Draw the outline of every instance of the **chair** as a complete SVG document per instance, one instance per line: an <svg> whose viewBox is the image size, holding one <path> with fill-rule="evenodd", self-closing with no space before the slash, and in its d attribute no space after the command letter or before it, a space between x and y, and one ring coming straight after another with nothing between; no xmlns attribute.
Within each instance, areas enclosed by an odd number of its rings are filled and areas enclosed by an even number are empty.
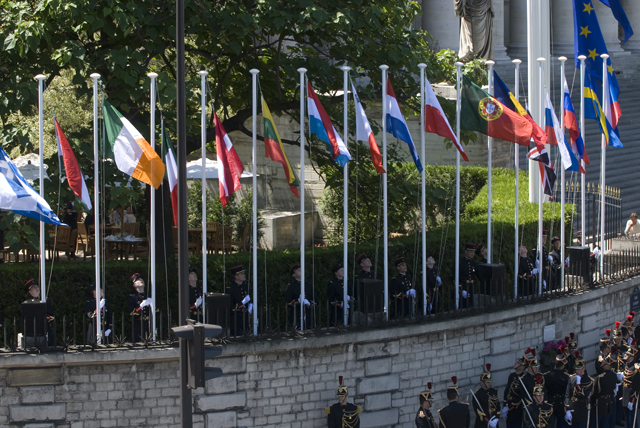
<svg viewBox="0 0 640 428"><path fill-rule="evenodd" d="M86 260L87 253L90 249L89 244L89 237L88 232L86 226L84 222L78 222L77 237L76 247L77 246L82 243L83 247L83 260Z"/></svg>
<svg viewBox="0 0 640 428"><path fill-rule="evenodd" d="M207 222L206 227L207 225L207 252L210 254L214 254L216 251L216 241L218 225L218 222Z"/></svg>
<svg viewBox="0 0 640 428"><path fill-rule="evenodd" d="M223 227L218 225L216 232L215 247L216 254L218 250L224 253L229 253L231 250L233 230L232 226Z"/></svg>
<svg viewBox="0 0 640 428"><path fill-rule="evenodd" d="M63 227L61 226L56 228L55 236L51 240L48 245L50 259L54 257L56 261L59 260L59 252L61 251L68 252L70 247L70 241L71 229L68 227Z"/></svg>
<svg viewBox="0 0 640 428"><path fill-rule="evenodd" d="M178 245L178 231L177 227L173 226L172 229L172 234L174 245L174 250L176 255L177 255L179 250ZM197 247L197 244L193 242L189 241L188 244L188 253L191 254L191 253L196 251Z"/></svg>
<svg viewBox="0 0 640 428"><path fill-rule="evenodd" d="M242 251L246 251L246 249L248 234L251 228L251 224L247 223L245 226L244 230L240 239L236 241L231 241L231 245L233 246L237 246L239 250L242 249Z"/></svg>
<svg viewBox="0 0 640 428"><path fill-rule="evenodd" d="M138 238L140 222L136 222L134 223L123 223L122 226L122 231L129 235L131 235Z"/></svg>

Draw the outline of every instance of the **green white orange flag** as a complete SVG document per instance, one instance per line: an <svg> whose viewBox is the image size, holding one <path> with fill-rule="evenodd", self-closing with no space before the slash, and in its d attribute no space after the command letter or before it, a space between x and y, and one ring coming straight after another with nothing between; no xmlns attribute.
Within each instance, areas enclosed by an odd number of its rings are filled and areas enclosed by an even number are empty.
<svg viewBox="0 0 640 428"><path fill-rule="evenodd" d="M178 175L176 157L170 139L162 121L161 129L162 135L161 134L162 142L162 152L166 167L166 177L169 187L174 221L174 225L177 226L178 216L177 179Z"/></svg>
<svg viewBox="0 0 640 428"><path fill-rule="evenodd" d="M106 129L108 144L108 156L113 158L118 169L128 175L157 189L162 182L165 172L165 166L156 152L144 138L126 118L106 100L103 100L103 115Z"/></svg>
<svg viewBox="0 0 640 428"><path fill-rule="evenodd" d="M283 144L281 140L273 119L264 98L262 98L262 106L264 125L265 156L273 160L282 164L289 185L291 190L298 199L299 197L298 189L299 183L297 177L292 169L284 150Z"/></svg>

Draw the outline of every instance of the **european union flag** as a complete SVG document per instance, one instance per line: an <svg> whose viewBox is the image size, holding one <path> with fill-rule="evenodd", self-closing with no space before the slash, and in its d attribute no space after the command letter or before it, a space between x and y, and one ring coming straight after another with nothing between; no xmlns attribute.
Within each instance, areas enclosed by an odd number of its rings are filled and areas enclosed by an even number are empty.
<svg viewBox="0 0 640 428"><path fill-rule="evenodd" d="M614 16L619 23L622 27L624 31L625 36L624 37L623 44L634 34L633 30L621 4L619 0L599 0L611 9Z"/></svg>

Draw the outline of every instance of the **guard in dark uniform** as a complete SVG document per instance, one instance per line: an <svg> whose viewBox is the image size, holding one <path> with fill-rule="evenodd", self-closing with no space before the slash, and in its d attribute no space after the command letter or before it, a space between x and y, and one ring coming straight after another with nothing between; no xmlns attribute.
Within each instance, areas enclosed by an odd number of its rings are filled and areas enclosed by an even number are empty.
<svg viewBox="0 0 640 428"><path fill-rule="evenodd" d="M459 292L459 297L460 301L459 308L469 308L473 306L473 297L475 286L475 280L478 275L478 268L477 264L473 258L474 257L476 245L472 243L465 243L465 252L459 263L459 279L460 283Z"/></svg>
<svg viewBox="0 0 640 428"><path fill-rule="evenodd" d="M548 400L553 407L554 413L554 418L556 422L556 428L566 428L567 424L564 418L565 413L564 408L565 396L569 380L569 376L565 371L566 357L565 353L561 351L556 357L556 361L554 369L544 375L545 384L548 394Z"/></svg>
<svg viewBox="0 0 640 428"><path fill-rule="evenodd" d="M481 374L480 381L481 387L474 393L475 397L472 403L476 416L474 428L496 428L501 411L500 407L500 403L497 390L491 387L492 381L491 364L485 364L486 370Z"/></svg>
<svg viewBox="0 0 640 428"><path fill-rule="evenodd" d="M599 357L605 357L611 353L610 343L610 339L611 329L607 329L605 333L606 333L606 337L600 339L599 346L599 355L595 362L595 368L596 374L600 374L604 371L599 363ZM616 363L617 365L617 358Z"/></svg>
<svg viewBox="0 0 640 428"><path fill-rule="evenodd" d="M481 243L476 246L475 251L476 257L477 255L481 263L487 263L487 259L488 251L487 247L482 243Z"/></svg>
<svg viewBox="0 0 640 428"><path fill-rule="evenodd" d="M347 387L343 385L343 376L339 376L339 383L337 395L339 402L325 408L325 413L327 416L328 428L359 428L360 426L359 414L361 413L361 408L352 403L347 403L348 395L348 391Z"/></svg>
<svg viewBox="0 0 640 428"><path fill-rule="evenodd" d="M618 377L618 390L616 396L616 424L623 426L625 425L625 416L623 404L623 389L620 384L620 378L619 374L624 372L626 364L624 355L628 349L628 345L622 341L621 328L621 321L615 321L615 328L612 332L612 354L615 354L617 361L615 371Z"/></svg>
<svg viewBox="0 0 640 428"><path fill-rule="evenodd" d="M357 291L357 281L364 279L376 279L371 269L372 265L370 258L365 253L361 253L356 260L356 263L360 266L361 270L356 276L353 286L352 293L349 295L353 295L356 299L358 298Z"/></svg>
<svg viewBox="0 0 640 428"><path fill-rule="evenodd" d="M97 305L96 298L96 289L94 284L87 287L86 293L87 299L84 306L84 311L89 321L86 334L85 343L91 344L96 342L95 338L96 334ZM112 327L112 314L109 302L103 298L103 289L100 289L101 300L100 301L100 310L101 330L104 337L107 338L110 336Z"/></svg>
<svg viewBox="0 0 640 428"><path fill-rule="evenodd" d="M546 245L548 234L548 230L543 230L542 239L542 266L539 266L539 254L536 246L531 250L531 257L532 261L538 268L540 272L543 276L543 289L546 289L546 284L549 284L550 272L550 267L552 260Z"/></svg>
<svg viewBox="0 0 640 428"><path fill-rule="evenodd" d="M575 374L570 376L565 394L565 420L575 428L587 428L587 423L589 416L589 398L593 390L593 382L591 378L585 375L585 361L580 356L579 352L575 350L575 365Z"/></svg>
<svg viewBox="0 0 640 428"><path fill-rule="evenodd" d="M230 285L226 288L225 293L230 295L231 319L230 331L232 336L238 336L252 331L250 319L249 315L252 313L253 307L244 270L242 265L237 265L230 268L230 273L235 276Z"/></svg>
<svg viewBox="0 0 640 428"><path fill-rule="evenodd" d="M398 275L392 280L390 289L391 297L391 307L395 314L396 319L398 319L412 316L416 298L416 291L413 286L413 278L407 271L407 266L404 257L398 257L395 261L395 265L398 271Z"/></svg>
<svg viewBox="0 0 640 428"><path fill-rule="evenodd" d="M612 397L616 388L617 378L616 374L611 371L611 361L610 356L601 357L597 358L604 371L599 375L594 378L594 388L592 398L592 402L595 406L597 413L597 422L599 428L612 428L609 423L613 412L613 404Z"/></svg>
<svg viewBox="0 0 640 428"><path fill-rule="evenodd" d="M452 375L453 386L447 387L447 398L450 404L438 410L440 423L439 424L439 428L470 428L470 423L469 408L468 403L459 403L459 399L457 383L457 377Z"/></svg>
<svg viewBox="0 0 640 428"><path fill-rule="evenodd" d="M520 379L526 369L524 363L524 357L518 357L515 362L514 367L514 371L509 375L504 393L503 407L501 413L501 418L506 420L507 428L522 428L523 408L523 403L520 397L521 386Z"/></svg>
<svg viewBox="0 0 640 428"><path fill-rule="evenodd" d="M550 254L551 257L550 262L550 279L549 283L550 287L550 290L556 290L560 289L562 276L562 267L564 263L561 256L561 241L559 237L555 236L551 239L552 248L553 248Z"/></svg>
<svg viewBox="0 0 640 428"><path fill-rule="evenodd" d="M437 428L436 424L430 409L432 405L432 398L431 393L432 383L428 381L427 386L427 391L421 393L419 398L420 402L420 408L417 413L415 420L416 428Z"/></svg>
<svg viewBox="0 0 640 428"><path fill-rule="evenodd" d="M530 258L527 257L527 249L524 245L520 245L519 248L518 281L518 296L523 297L532 296L537 294L538 284L538 270L532 262Z"/></svg>
<svg viewBox="0 0 640 428"><path fill-rule="evenodd" d="M575 337L575 333L571 332L569 336L564 338L568 346L569 352L569 358L568 356L566 367L568 374L572 374L575 373L575 356L574 358L575 353L578 349L578 343ZM588 375L587 371L585 366L585 375Z"/></svg>
<svg viewBox="0 0 640 428"><path fill-rule="evenodd" d="M189 272L189 297L190 309L189 307L190 318L197 321L204 322L202 318L203 291L203 287L197 284L198 277L196 271L192 269Z"/></svg>
<svg viewBox="0 0 640 428"><path fill-rule="evenodd" d="M292 282L286 287L285 294L285 301L288 306L288 320L290 328L300 328L300 318L301 314L300 305L303 304L305 309L305 329L313 328L314 324L313 313L313 307L316 303L313 294L312 285L308 282L305 283L305 292L304 301L301 301L302 294L301 291L301 269L299 264L294 264L290 269L290 273L293 278Z"/></svg>
<svg viewBox="0 0 640 428"><path fill-rule="evenodd" d="M55 336L54 332L53 325L55 318L52 301L51 298L47 298L46 302L47 336L47 343L49 347L55 346ZM29 279L25 284L25 288L29 294L27 301L34 302L41 302L40 288L34 279Z"/></svg>
<svg viewBox="0 0 640 428"><path fill-rule="evenodd" d="M636 347L629 347L624 356L623 378L622 381L623 386L622 401L625 423L627 428L633 428L633 421L636 416L638 401L639 396L640 398L640 365L634 362L637 351Z"/></svg>
<svg viewBox="0 0 640 428"><path fill-rule="evenodd" d="M127 309L132 319L132 342L138 342L149 338L152 304L152 300L145 291L145 282L140 274L136 273L130 279L133 289L133 293L127 297Z"/></svg>
<svg viewBox="0 0 640 428"><path fill-rule="evenodd" d="M438 310L439 295L439 291L442 286L442 281L439 270L435 266L435 258L429 253L427 253L426 260L426 272L427 294L427 313L435 314Z"/></svg>
<svg viewBox="0 0 640 428"><path fill-rule="evenodd" d="M527 428L546 428L552 422L553 410L553 406L545 401L545 392L542 383L544 378L541 374L536 377L536 383L533 389L533 395L532 393L533 402L527 406L525 413L524 426Z"/></svg>
<svg viewBox="0 0 640 428"><path fill-rule="evenodd" d="M335 277L332 281L330 281L327 287L327 299L330 305L330 324L336 326L344 325L344 270L342 264L337 264L333 266L332 271ZM349 309L350 296L347 296L347 309Z"/></svg>
<svg viewBox="0 0 640 428"><path fill-rule="evenodd" d="M524 357L526 370L521 379L525 389L520 389L521 393L520 397L526 405L531 404L533 396L533 390L536 385L540 384L545 389L545 380L543 376L539 382L538 377L539 363L536 357L536 352L535 348L529 348L525 351L525 355Z"/></svg>

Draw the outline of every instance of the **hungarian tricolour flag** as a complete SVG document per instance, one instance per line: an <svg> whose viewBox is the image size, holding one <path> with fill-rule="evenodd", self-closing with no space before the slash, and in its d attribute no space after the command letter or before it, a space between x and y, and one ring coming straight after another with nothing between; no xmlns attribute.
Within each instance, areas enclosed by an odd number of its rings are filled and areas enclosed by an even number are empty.
<svg viewBox="0 0 640 428"><path fill-rule="evenodd" d="M162 152L166 167L166 176L169 187L174 221L174 225L177 226L178 220L178 206L177 183L177 179L178 175L176 157L170 140L163 122L161 123L161 130Z"/></svg>
<svg viewBox="0 0 640 428"><path fill-rule="evenodd" d="M279 163L283 166L286 178L291 190L295 196L299 198L298 190L299 182L289 162L285 152L284 147L269 109L263 97L262 100L262 105L264 128L265 156L270 159Z"/></svg>
<svg viewBox="0 0 640 428"><path fill-rule="evenodd" d="M461 117L461 130L474 131L493 137L519 144L528 147L533 132L533 128L530 122L522 116L505 107L502 103L473 83L468 77L463 75Z"/></svg>
<svg viewBox="0 0 640 428"><path fill-rule="evenodd" d="M103 115L107 134L109 157L113 157L118 169L128 175L157 189L161 185L165 172L165 166L156 152L144 138L125 117L105 99L103 105Z"/></svg>
<svg viewBox="0 0 640 428"><path fill-rule="evenodd" d="M229 137L222 125L217 115L214 112L216 143L217 163L220 199L223 207L225 207L232 193L241 189L240 178L244 170L243 166Z"/></svg>
<svg viewBox="0 0 640 428"><path fill-rule="evenodd" d="M87 210L91 210L92 206L88 190L77 160L65 135L56 119L54 118L55 131L58 148L58 153L62 156L65 168L65 171L70 188L76 196L85 206Z"/></svg>

